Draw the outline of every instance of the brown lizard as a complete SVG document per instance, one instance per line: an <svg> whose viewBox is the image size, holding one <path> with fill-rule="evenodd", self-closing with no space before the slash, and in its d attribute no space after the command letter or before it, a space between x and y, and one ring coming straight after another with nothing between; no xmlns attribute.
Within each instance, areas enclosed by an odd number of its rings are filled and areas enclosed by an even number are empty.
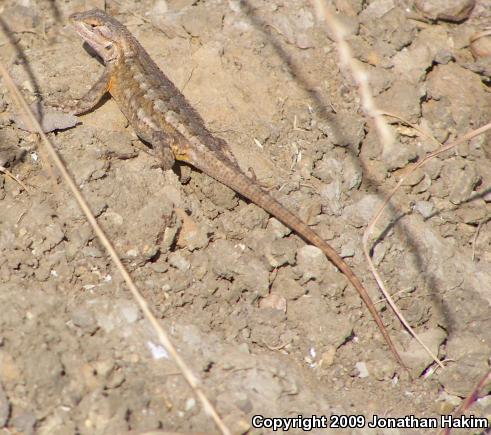
<svg viewBox="0 0 491 435"><path fill-rule="evenodd" d="M367 292L353 271L331 246L306 224L263 190L257 183L245 175L239 167L227 143L223 140L212 135L199 114L195 111L182 94L159 68L125 26L101 10L96 9L85 12L71 14L70 20L78 34L103 60L105 68L101 77L73 108L76 115L90 111L108 91L113 97L139 137L152 145L161 160L163 169L170 169L177 160L186 162L232 189L262 208L299 234L303 239L319 248L345 275L358 292L377 324L390 349L399 363L404 365Z"/></svg>

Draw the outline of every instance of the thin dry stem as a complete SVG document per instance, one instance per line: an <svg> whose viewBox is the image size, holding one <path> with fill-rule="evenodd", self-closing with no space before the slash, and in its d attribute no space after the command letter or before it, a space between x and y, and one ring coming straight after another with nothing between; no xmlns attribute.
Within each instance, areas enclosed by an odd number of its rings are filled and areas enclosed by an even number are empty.
<svg viewBox="0 0 491 435"><path fill-rule="evenodd" d="M411 123L400 116L391 112L388 112L383 110L379 110L380 115L385 115L396 119L405 124L409 126L419 133L422 136L430 140L435 143L438 147L442 147L443 145L442 143L437 140L434 136L424 130L420 127L415 124Z"/></svg>
<svg viewBox="0 0 491 435"><path fill-rule="evenodd" d="M349 69L357 86L361 101L361 104L366 115L373 120L384 150L389 150L394 142L393 136L388 126L383 117L376 108L375 104L369 84L368 75L360 66L354 57L350 47L345 38L345 31L343 27L334 16L327 5L325 0L310 0L313 4L316 14L318 20L326 23L332 32L332 35L336 44L341 64Z"/></svg>
<svg viewBox="0 0 491 435"><path fill-rule="evenodd" d="M4 173L9 177L16 182L28 193L30 193L29 189L27 187L22 181L17 179L9 170L2 166L0 166L0 172L2 172Z"/></svg>
<svg viewBox="0 0 491 435"><path fill-rule="evenodd" d="M401 178L380 207L365 230L363 237L363 245L364 253L370 269L387 301L401 322L411 334L426 351L439 366L443 368L443 364L426 346L417 335L405 319L386 289L381 278L376 269L370 257L370 249L368 245L369 240L375 226L390 200L406 179L410 176L419 168L435 157L455 147L460 144L477 136L483 133L491 128L491 122L482 127L468 133L451 143L441 147L428 155L416 164Z"/></svg>
<svg viewBox="0 0 491 435"><path fill-rule="evenodd" d="M471 43L481 38L491 35L491 28L487 28L487 29L481 32L476 33L470 37L470 41Z"/></svg>
<svg viewBox="0 0 491 435"><path fill-rule="evenodd" d="M77 187L50 141L43 131L40 125L4 65L0 61L0 72L4 79L6 85L15 100L20 106L28 124L40 135L47 151L63 178L101 243L105 248L121 274L129 289L144 315L152 326L161 344L167 351L179 368L188 383L202 404L206 413L211 416L221 433L225 435L231 435L230 431L226 426L202 390L198 380L178 353L156 318L152 313L146 301L138 290L131 277L125 268L110 242L97 222L86 201Z"/></svg>

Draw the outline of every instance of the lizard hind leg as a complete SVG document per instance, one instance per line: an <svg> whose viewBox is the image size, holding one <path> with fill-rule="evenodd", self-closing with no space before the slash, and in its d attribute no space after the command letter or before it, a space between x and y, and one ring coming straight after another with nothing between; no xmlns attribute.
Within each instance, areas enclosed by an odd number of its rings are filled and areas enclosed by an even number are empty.
<svg viewBox="0 0 491 435"><path fill-rule="evenodd" d="M154 149L155 156L159 161L161 167L164 171L172 169L175 163L175 157L173 152L171 148L171 144L173 143L173 138L161 131L154 131L149 141L152 145Z"/></svg>
<svg viewBox="0 0 491 435"><path fill-rule="evenodd" d="M175 163L175 159L174 155L169 147L157 147L156 152L156 157L158 158L161 167L164 171L172 169Z"/></svg>

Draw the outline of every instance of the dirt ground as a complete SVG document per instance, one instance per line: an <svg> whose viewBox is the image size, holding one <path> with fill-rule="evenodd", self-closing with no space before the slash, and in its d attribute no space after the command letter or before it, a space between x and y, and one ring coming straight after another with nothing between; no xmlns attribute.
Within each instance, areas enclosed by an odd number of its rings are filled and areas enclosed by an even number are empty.
<svg viewBox="0 0 491 435"><path fill-rule="evenodd" d="M394 146L382 147L372 122L364 116L356 84L340 62L336 47L324 25L318 23L308 0L107 1L107 11L125 24L201 114L212 131L229 142L241 166L321 234L345 258L365 284L412 373L413 379L395 362L370 315L347 280L326 259L262 210L203 174L183 166L163 172L111 99L80 119L78 126L49 134L73 176L154 311L233 433L271 433L270 429L253 428L252 416L276 417L358 415L434 417L452 413L487 370L491 349L491 136L484 134L431 161L406 182L376 229L375 264L407 320L446 364L439 370L410 337L381 298L362 253L361 238L369 219L408 165L438 148L437 143L389 117ZM0 429L0 434L100 434L145 433L155 430L218 433L215 427L156 338L79 209L44 154L37 135L20 129L14 119L17 109L4 86L0 86L0 164L28 186L29 192L0 172ZM412 3L393 0L337 0L336 5L355 58L368 73L377 108L397 115L446 143L491 121L491 51L473 58L468 38L491 24L491 0L478 0L469 18L459 22L425 19ZM73 12L104 5L104 1L1 1L0 56L28 100L49 104L80 98L100 76L103 66L90 56L66 19ZM435 430L364 428L316 430L311 433L382 434L435 433ZM479 417L491 417L491 388L484 388L470 413ZM451 433L480 433L469 429Z"/></svg>

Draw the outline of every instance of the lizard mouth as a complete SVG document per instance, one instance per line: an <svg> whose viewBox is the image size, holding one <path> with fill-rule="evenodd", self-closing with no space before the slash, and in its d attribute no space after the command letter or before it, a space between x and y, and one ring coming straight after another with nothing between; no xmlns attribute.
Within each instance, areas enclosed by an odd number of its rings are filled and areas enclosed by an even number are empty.
<svg viewBox="0 0 491 435"><path fill-rule="evenodd" d="M85 22L77 20L77 14L70 15L70 20L75 30L90 47L102 58L104 62L108 62L114 58L114 46L113 42L104 37L97 28L97 26L89 24Z"/></svg>

